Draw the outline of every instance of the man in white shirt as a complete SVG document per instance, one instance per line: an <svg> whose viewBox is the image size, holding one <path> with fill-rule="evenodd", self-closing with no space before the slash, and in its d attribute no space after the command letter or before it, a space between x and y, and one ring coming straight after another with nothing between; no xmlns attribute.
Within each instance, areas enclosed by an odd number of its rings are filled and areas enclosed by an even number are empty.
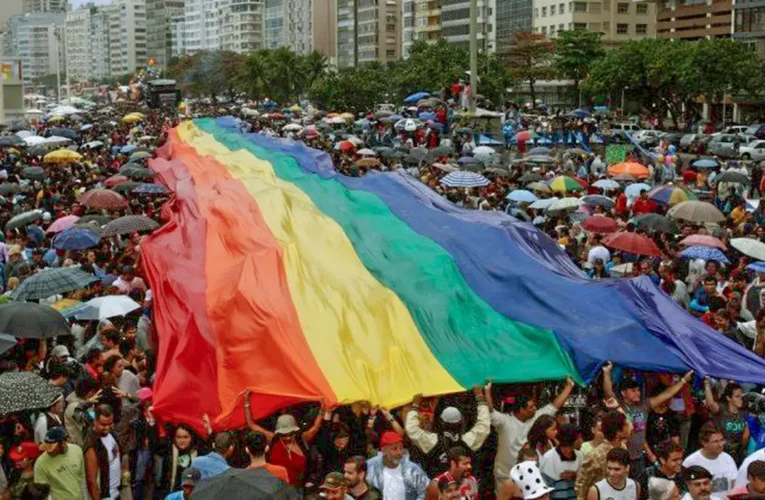
<svg viewBox="0 0 765 500"><path fill-rule="evenodd" d="M702 427L700 434L702 448L687 457L683 462L683 467L688 468L694 466L701 466L712 475L712 484L713 492L718 493L728 491L734 487L738 472L733 458L723 451L725 440L721 431L715 427L713 423L709 422Z"/></svg>
<svg viewBox="0 0 765 500"><path fill-rule="evenodd" d="M534 398L527 395L518 396L511 405L513 412L509 415L494 410L490 385L487 391L487 404L491 411L491 424L496 428L498 439L498 446L494 466L495 477L497 488L510 477L510 471L515 464L520 450L526 442L528 433L535 421L543 415L553 416L562 408L574 387L573 379L568 378L564 387L552 403L538 410Z"/></svg>
<svg viewBox="0 0 765 500"><path fill-rule="evenodd" d="M757 461L765 461L765 449L760 449L748 456L743 462L739 469L735 484L736 484L736 487L746 486L748 483L748 467L752 462Z"/></svg>

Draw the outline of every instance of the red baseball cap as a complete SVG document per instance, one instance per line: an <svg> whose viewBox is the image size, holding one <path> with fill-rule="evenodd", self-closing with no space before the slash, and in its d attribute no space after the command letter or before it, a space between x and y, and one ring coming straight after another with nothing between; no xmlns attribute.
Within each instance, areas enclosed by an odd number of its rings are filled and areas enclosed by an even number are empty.
<svg viewBox="0 0 765 500"><path fill-rule="evenodd" d="M380 447L398 444L403 442L403 438L397 433L392 431L385 431L382 435L380 442Z"/></svg>
<svg viewBox="0 0 765 500"><path fill-rule="evenodd" d="M33 460L39 457L42 453L37 444L31 441L26 441L15 446L10 450L8 455L11 461L15 462L19 462L25 459Z"/></svg>

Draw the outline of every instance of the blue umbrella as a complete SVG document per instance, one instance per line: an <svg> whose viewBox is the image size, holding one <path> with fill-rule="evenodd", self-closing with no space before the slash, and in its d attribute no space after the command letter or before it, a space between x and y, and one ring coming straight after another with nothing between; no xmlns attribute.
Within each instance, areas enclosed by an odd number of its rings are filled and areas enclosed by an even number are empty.
<svg viewBox="0 0 765 500"><path fill-rule="evenodd" d="M681 258L696 259L701 259L707 261L715 261L727 264L730 262L725 255L720 249L702 246L690 246L679 254Z"/></svg>
<svg viewBox="0 0 765 500"><path fill-rule="evenodd" d="M138 146L132 145L125 145L120 149L120 153L123 154L129 154L133 152L137 147Z"/></svg>
<svg viewBox="0 0 765 500"><path fill-rule="evenodd" d="M531 203L537 200L536 195L530 191L521 189L517 189L509 193L506 198L509 200L519 202Z"/></svg>
<svg viewBox="0 0 765 500"><path fill-rule="evenodd" d="M429 122L427 126L428 128L438 130L443 128L443 124L442 124L439 122Z"/></svg>
<svg viewBox="0 0 765 500"><path fill-rule="evenodd" d="M642 191L650 191L651 187L650 185L643 183L636 183L630 185L625 189L625 193L628 197L633 198L637 198Z"/></svg>
<svg viewBox="0 0 765 500"><path fill-rule="evenodd" d="M101 237L93 231L88 229L72 227L57 234L53 241L53 247L58 249L67 250L82 250L93 247L101 241Z"/></svg>
<svg viewBox="0 0 765 500"><path fill-rule="evenodd" d="M765 262L755 262L745 266L750 270L759 273L765 273Z"/></svg>
<svg viewBox="0 0 765 500"><path fill-rule="evenodd" d="M693 166L699 168L715 168L720 166L719 161L712 159L700 159L693 162Z"/></svg>
<svg viewBox="0 0 765 500"><path fill-rule="evenodd" d="M462 165L468 164L472 164L481 163L476 158L472 157L465 156L458 159L458 163Z"/></svg>
<svg viewBox="0 0 765 500"><path fill-rule="evenodd" d="M573 116L578 118L582 118L586 117L590 115L590 113L586 110L580 108L573 110L570 114Z"/></svg>
<svg viewBox="0 0 765 500"><path fill-rule="evenodd" d="M582 201L585 205L594 206L601 206L607 209L611 209L616 204L613 200L605 196L599 195L590 195L582 197Z"/></svg>
<svg viewBox="0 0 765 500"><path fill-rule="evenodd" d="M427 112L422 112L418 115L420 119L424 121L431 120L436 120L436 116L434 112L425 111Z"/></svg>
<svg viewBox="0 0 765 500"><path fill-rule="evenodd" d="M413 94L412 94L405 98L404 101L407 104L413 104L422 99L424 99L430 97L430 94L427 92L418 92Z"/></svg>
<svg viewBox="0 0 765 500"><path fill-rule="evenodd" d="M277 104L273 101L269 101L262 104L263 109L269 110L273 109L277 107Z"/></svg>
<svg viewBox="0 0 765 500"><path fill-rule="evenodd" d="M163 194L168 193L164 186L154 183L144 183L132 189L132 192L140 194Z"/></svg>

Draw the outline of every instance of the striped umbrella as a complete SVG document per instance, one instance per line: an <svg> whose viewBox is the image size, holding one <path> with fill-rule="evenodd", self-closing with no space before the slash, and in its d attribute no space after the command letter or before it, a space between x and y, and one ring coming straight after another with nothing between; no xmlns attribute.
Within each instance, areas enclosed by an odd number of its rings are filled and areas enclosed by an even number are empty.
<svg viewBox="0 0 765 500"><path fill-rule="evenodd" d="M480 174L474 172L462 171L452 172L440 180L441 184L448 187L462 187L467 188L488 186L490 182L487 178Z"/></svg>
<svg viewBox="0 0 765 500"><path fill-rule="evenodd" d="M559 176L554 179L550 182L549 186L552 191L557 192L579 191L583 189L582 185L578 181L571 177L567 176Z"/></svg>
<svg viewBox="0 0 765 500"><path fill-rule="evenodd" d="M52 268L43 270L38 273L31 276L22 282L20 286L10 295L16 301L26 301L44 299L55 295L85 288L100 279L75 267L61 268Z"/></svg>
<svg viewBox="0 0 765 500"><path fill-rule="evenodd" d="M676 186L664 185L663 186L659 186L649 191L648 198L657 203L673 206L684 201L693 200L698 200L697 196L691 192L685 190Z"/></svg>

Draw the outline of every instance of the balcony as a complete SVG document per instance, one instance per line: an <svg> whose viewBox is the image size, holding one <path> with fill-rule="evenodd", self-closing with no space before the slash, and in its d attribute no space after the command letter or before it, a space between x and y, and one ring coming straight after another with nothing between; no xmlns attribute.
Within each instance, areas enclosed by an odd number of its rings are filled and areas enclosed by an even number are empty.
<svg viewBox="0 0 765 500"><path fill-rule="evenodd" d="M416 26L415 29L415 33L423 33L439 31L441 30L441 25L439 24L428 24L430 25L422 26Z"/></svg>
<svg viewBox="0 0 765 500"><path fill-rule="evenodd" d="M415 14L417 18L423 18L439 16L441 15L441 9L439 8L434 8L424 11L420 12L418 9Z"/></svg>

